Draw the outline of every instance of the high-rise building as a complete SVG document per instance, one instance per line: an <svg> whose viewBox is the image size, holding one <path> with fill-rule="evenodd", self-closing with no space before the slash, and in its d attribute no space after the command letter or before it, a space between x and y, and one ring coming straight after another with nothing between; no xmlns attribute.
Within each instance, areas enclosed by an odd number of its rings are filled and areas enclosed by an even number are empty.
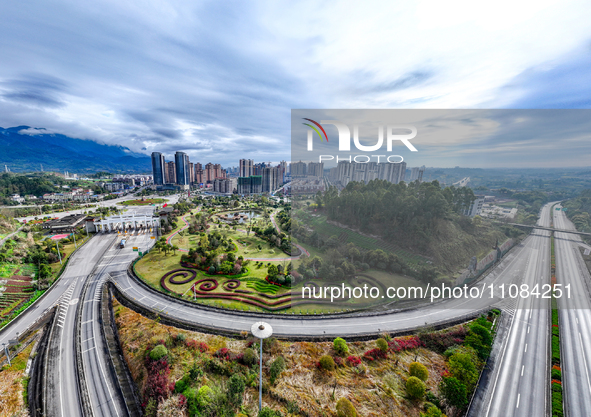
<svg viewBox="0 0 591 417"><path fill-rule="evenodd" d="M189 163L189 158L187 154L178 150L175 154L176 176L176 185L187 186L190 184Z"/></svg>
<svg viewBox="0 0 591 417"><path fill-rule="evenodd" d="M237 186L237 178L216 178L213 183L213 191L221 193L230 194L236 190Z"/></svg>
<svg viewBox="0 0 591 417"><path fill-rule="evenodd" d="M253 169L254 161L250 159L240 159L239 164L239 177L248 177L252 175L253 175Z"/></svg>
<svg viewBox="0 0 591 417"><path fill-rule="evenodd" d="M239 177L237 186L239 194L258 194L262 193L262 176L250 176L248 177Z"/></svg>
<svg viewBox="0 0 591 417"><path fill-rule="evenodd" d="M203 184L204 182L204 178L203 180L204 174L201 162L200 164L198 161L197 163L194 163L194 183L198 185Z"/></svg>
<svg viewBox="0 0 591 417"><path fill-rule="evenodd" d="M189 162L189 180L190 184L193 184L195 182L195 178L194 165L193 163Z"/></svg>
<svg viewBox="0 0 591 417"><path fill-rule="evenodd" d="M168 184L176 184L176 169L175 162L171 161L167 162L165 162L165 183Z"/></svg>
<svg viewBox="0 0 591 417"><path fill-rule="evenodd" d="M165 163L164 156L159 152L152 152L151 156L153 173L153 179L155 185L163 185L165 182L164 174L165 176L165 169L164 165Z"/></svg>
<svg viewBox="0 0 591 417"><path fill-rule="evenodd" d="M262 169L262 192L271 192L277 189L281 183L281 167L266 167Z"/></svg>
<svg viewBox="0 0 591 417"><path fill-rule="evenodd" d="M301 161L293 163L290 164L290 170L292 178L294 177L301 176L306 176L307 174L307 164Z"/></svg>
<svg viewBox="0 0 591 417"><path fill-rule="evenodd" d="M412 182L417 180L422 183L422 180L423 174L425 170L425 166L424 165L420 167L415 167L411 168L410 182Z"/></svg>
<svg viewBox="0 0 591 417"><path fill-rule="evenodd" d="M204 182L211 184L215 179L215 171L214 164L210 163L209 163L205 165L204 172Z"/></svg>
<svg viewBox="0 0 591 417"><path fill-rule="evenodd" d="M331 177L333 181L338 182L343 186L345 186L352 181L368 183L370 181L377 179L385 180L392 183L396 184L404 180L406 171L406 162L396 163L379 163L375 162L363 163L358 163L346 161L339 161L335 171L331 171Z"/></svg>
<svg viewBox="0 0 591 417"><path fill-rule="evenodd" d="M307 168L307 176L323 177L324 173L323 172L324 168L324 164L323 163L315 162L309 162Z"/></svg>

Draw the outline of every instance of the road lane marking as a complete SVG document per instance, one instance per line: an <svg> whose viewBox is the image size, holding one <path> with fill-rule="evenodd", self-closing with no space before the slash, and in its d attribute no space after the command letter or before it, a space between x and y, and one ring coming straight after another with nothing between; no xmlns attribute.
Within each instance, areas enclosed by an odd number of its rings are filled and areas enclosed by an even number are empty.
<svg viewBox="0 0 591 417"><path fill-rule="evenodd" d="M522 365L521 376L523 376L524 370L524 365Z"/></svg>
<svg viewBox="0 0 591 417"><path fill-rule="evenodd" d="M88 349L83 351L82 353L85 353L91 350L95 349L96 346L94 346Z"/></svg>
<svg viewBox="0 0 591 417"><path fill-rule="evenodd" d="M516 408L519 408L520 396L520 394L518 394Z"/></svg>
<svg viewBox="0 0 591 417"><path fill-rule="evenodd" d="M591 381L589 377L589 374L586 359L584 352L584 347L583 345L581 333L579 331L579 338L581 346L583 359L584 359L585 368L588 384L590 394L591 392Z"/></svg>
<svg viewBox="0 0 591 417"><path fill-rule="evenodd" d="M529 335L530 331L530 327L528 324L528 330L527 332Z"/></svg>
<svg viewBox="0 0 591 417"><path fill-rule="evenodd" d="M525 344L525 348L524 352L527 352L527 346L529 345Z"/></svg>

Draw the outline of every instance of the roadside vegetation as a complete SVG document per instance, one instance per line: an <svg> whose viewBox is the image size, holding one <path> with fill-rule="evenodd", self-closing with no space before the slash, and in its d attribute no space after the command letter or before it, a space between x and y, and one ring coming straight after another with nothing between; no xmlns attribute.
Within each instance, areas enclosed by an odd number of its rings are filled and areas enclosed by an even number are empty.
<svg viewBox="0 0 591 417"><path fill-rule="evenodd" d="M159 320L152 321L119 304L114 299L114 312L124 356L139 390L146 416L319 416L458 416L466 408L492 344L491 328L497 312L469 323L438 331L426 330L410 336L395 337L385 334L374 340L352 342L339 337L330 342L290 342L271 338L264 341L263 349L263 412L258 414L258 341L244 331L238 339L182 330L159 324Z"/></svg>

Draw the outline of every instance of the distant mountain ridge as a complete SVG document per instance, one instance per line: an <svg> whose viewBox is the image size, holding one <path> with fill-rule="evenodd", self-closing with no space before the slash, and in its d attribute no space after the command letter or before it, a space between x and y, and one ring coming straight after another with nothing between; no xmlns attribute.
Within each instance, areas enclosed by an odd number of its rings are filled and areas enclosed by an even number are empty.
<svg viewBox="0 0 591 417"><path fill-rule="evenodd" d="M6 128L0 128L0 167L3 171L5 164L13 172L40 171L42 163L44 171L55 171L59 172L68 171L72 173L84 173L100 171L135 173L149 173L151 169L151 160L149 156L133 152L124 146L101 144L93 141L74 138L59 134L49 133L43 133L34 135L18 133L24 130L31 129L28 125ZM40 131L46 130L41 128L34 128Z"/></svg>

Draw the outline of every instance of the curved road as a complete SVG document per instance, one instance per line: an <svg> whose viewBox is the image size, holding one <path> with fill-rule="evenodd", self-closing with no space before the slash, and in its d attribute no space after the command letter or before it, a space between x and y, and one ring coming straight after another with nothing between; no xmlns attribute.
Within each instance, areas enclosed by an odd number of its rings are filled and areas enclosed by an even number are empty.
<svg viewBox="0 0 591 417"><path fill-rule="evenodd" d="M334 336L352 334L373 334L385 331L398 331L414 329L426 325L433 325L446 322L490 307L511 305L511 300L502 300L496 292L494 298L470 299L454 299L432 304L418 310L398 312L369 317L361 316L335 317L327 317L319 319L308 319L292 317L270 316L266 320L273 326L275 334L279 336ZM238 332L248 331L255 318L227 311L206 309L198 305L188 306L171 297L154 293L135 280L123 274L113 277L113 282L118 286L119 290L142 305L159 311L170 316L219 329ZM478 288L488 287L493 282L498 285L502 284L521 283L534 253L539 251L539 240L533 235L528 237L516 248L503 258L499 265L479 284Z"/></svg>

